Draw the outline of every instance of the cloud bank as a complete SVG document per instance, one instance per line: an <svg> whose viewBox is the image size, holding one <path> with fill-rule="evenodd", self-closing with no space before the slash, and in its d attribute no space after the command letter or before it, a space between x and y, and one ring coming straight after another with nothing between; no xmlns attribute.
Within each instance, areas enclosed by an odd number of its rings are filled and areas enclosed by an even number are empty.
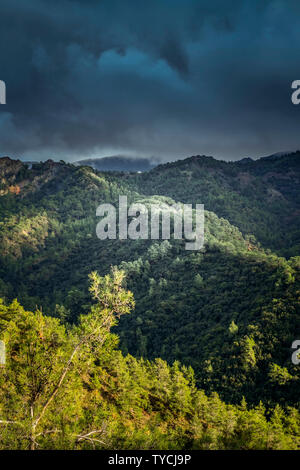
<svg viewBox="0 0 300 470"><path fill-rule="evenodd" d="M0 153L31 159L55 158L71 161L119 153L141 157L154 155L162 161L171 160L195 154L207 154L226 159L234 159L299 148L300 107L291 104L291 82L300 78L299 55L300 31L300 5L291 0L209 0L51 0L2 0L0 8L0 79L5 81L7 88L7 105L0 107Z"/></svg>

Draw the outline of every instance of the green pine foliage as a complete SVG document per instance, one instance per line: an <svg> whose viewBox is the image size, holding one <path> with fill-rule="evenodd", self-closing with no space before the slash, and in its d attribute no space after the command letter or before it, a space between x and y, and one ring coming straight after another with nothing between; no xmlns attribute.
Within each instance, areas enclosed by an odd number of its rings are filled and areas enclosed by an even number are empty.
<svg viewBox="0 0 300 470"><path fill-rule="evenodd" d="M244 399L239 406L227 405L214 392L209 396L196 388L193 369L181 366L177 360L171 366L161 359L151 362L128 355L124 356L117 348L117 337L109 331L121 316L130 312L134 305L132 293L123 288L124 272L114 269L111 274L101 277L95 272L90 275L91 285L90 289L94 302L89 313L80 317L78 325L66 327L59 319L45 316L38 310L34 312L27 311L16 301L7 306L1 301L0 308L0 335L6 346L6 364L0 371L0 449L218 449L297 449L300 445L300 415L295 409L284 410L278 406L273 410L266 410L261 403L256 408L248 408Z"/></svg>

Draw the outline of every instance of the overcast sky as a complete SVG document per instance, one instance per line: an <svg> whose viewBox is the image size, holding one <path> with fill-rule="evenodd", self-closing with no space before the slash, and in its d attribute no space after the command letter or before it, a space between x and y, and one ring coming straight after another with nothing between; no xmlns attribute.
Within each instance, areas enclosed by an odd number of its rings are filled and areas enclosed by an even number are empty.
<svg viewBox="0 0 300 470"><path fill-rule="evenodd" d="M229 160L266 155L276 152L300 148L300 106L291 104L291 82L300 78L300 2L296 0L95 0L0 0L0 79L7 83L7 105L0 105L0 154L36 160L49 158L71 160L118 154L152 157L164 161L204 154Z"/></svg>

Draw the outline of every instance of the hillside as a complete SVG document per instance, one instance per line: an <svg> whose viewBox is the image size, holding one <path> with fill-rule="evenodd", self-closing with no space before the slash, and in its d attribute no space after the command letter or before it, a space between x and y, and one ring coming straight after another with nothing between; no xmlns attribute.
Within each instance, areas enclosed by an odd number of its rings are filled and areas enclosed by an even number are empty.
<svg viewBox="0 0 300 470"><path fill-rule="evenodd" d="M244 399L238 407L223 403L215 392L209 396L196 388L193 370L176 362L171 366L160 359L150 362L143 359L138 360L129 355L124 356L116 348L118 338L109 331L121 315L128 314L133 306L132 293L123 288L124 272L114 269L102 279L95 272L90 276L93 304L89 312L79 318L76 325L65 325L58 319L43 315L41 311L27 312L15 301L7 307L0 301L0 334L6 345L6 364L0 370L0 409L1 417L0 450L39 450L140 449L189 450L264 449L298 449L300 442L300 417L298 411L292 408L286 411L278 406L273 410L267 409L260 403L256 408L248 408Z"/></svg>
<svg viewBox="0 0 300 470"><path fill-rule="evenodd" d="M243 396L254 405L263 400L266 405L298 405L299 369L291 363L291 343L300 336L299 308L299 247L299 154L279 157L232 163L217 161L210 157L195 157L160 166L144 174L102 173L85 166L81 167L49 161L30 167L8 158L0 160L1 191L0 206L1 223L0 228L0 296L9 301L16 297L28 310L40 306L44 312L70 323L76 323L78 316L89 311L90 301L87 291L88 274L95 269L103 276L113 264L122 267L127 275L127 283L137 301L134 312L120 321L117 331L123 352L150 359L161 358L171 363L176 360L194 368L197 384L207 392L218 391L223 399L230 403L239 403ZM205 204L205 248L200 252L187 252L182 241L100 241L96 236L96 208L102 201L117 204L119 194L127 194L129 201L150 201L164 200ZM291 259L282 258L283 253Z"/></svg>
<svg viewBox="0 0 300 470"><path fill-rule="evenodd" d="M288 257L298 255L300 251L299 231L300 227L300 152L283 156L273 156L255 160L247 159L235 162L225 162L213 159L212 157L196 156L159 166L155 168L148 173L131 177L132 187L146 195L159 194L187 203L203 203L206 209L214 212L220 217L225 218L240 229L244 235L251 234L266 248Z"/></svg>

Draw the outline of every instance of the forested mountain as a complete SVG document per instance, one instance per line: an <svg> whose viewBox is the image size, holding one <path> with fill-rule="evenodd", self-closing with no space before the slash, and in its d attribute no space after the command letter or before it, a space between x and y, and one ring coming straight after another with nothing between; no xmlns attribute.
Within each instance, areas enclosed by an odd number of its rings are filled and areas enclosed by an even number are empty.
<svg viewBox="0 0 300 470"><path fill-rule="evenodd" d="M244 397L251 407L261 407L253 419L266 430L267 424L279 419L282 439L279 445L289 448L297 441L299 418L296 411L287 411L290 406L298 408L299 366L291 364L292 342L300 338L299 283L300 252L299 227L300 201L299 181L300 153L264 158L256 161L222 162L209 157L197 156L159 166L146 173L111 173L99 172L89 167L49 161L31 166L8 158L0 158L0 295L4 300L2 310L4 317L9 308L25 319L20 306L4 307L15 298L28 310L41 309L46 316L40 320L54 329L60 324L70 332L81 328L82 316L88 318L93 305L88 290L88 275L92 270L106 276L112 265L124 270L127 288L134 293L135 307L131 314L123 316L112 331L120 337L121 352L106 348L100 376L108 363L107 381L111 384L116 376L127 376L118 382L120 387L130 388L134 377L147 376L134 396L126 399L117 386L114 390L101 382L93 390L111 412L111 392L114 396L114 406L120 420L123 413L141 414L139 424L134 425L132 442L125 433L118 444L113 425L109 433L110 445L121 446L155 446L217 448L243 448L242 439L234 423L244 419L248 410L238 407ZM199 251L186 251L183 240L98 240L95 231L97 222L96 209L100 203L111 202L117 206L119 195L128 195L128 201L156 202L204 203L205 207L205 247ZM231 431L222 431L215 440L201 429L197 438L190 429L198 429L191 409L198 410L195 400L204 400L208 409L216 391L227 404L218 401L217 413L227 413ZM164 437L154 435L157 419L163 420L161 413L167 413L169 419L184 420L182 435L171 436L168 443ZM185 416L169 411L180 395L190 396L183 407ZM160 402L148 390L156 380L161 381L165 396ZM249 436L251 444L245 442L245 448L277 447L262 439L255 444ZM154 441L141 439L147 415L147 427ZM200 418L214 429L216 416ZM281 410L270 420L271 412L279 404L291 418ZM176 398L171 389L178 378L180 384ZM68 337L62 332L62 342L68 345ZM210 396L196 392L196 386ZM229 444L225 435L231 436ZM164 378L157 378L161 372Z"/></svg>
<svg viewBox="0 0 300 470"><path fill-rule="evenodd" d="M300 210L300 152L292 154L266 157L258 160L244 159L237 162L225 162L216 160L211 157L197 156L159 166L148 173L134 176L137 190L145 194L161 194L186 203L203 203L207 209L228 220L245 234L254 235L263 246L287 257L299 254L300 250L299 220Z"/></svg>

